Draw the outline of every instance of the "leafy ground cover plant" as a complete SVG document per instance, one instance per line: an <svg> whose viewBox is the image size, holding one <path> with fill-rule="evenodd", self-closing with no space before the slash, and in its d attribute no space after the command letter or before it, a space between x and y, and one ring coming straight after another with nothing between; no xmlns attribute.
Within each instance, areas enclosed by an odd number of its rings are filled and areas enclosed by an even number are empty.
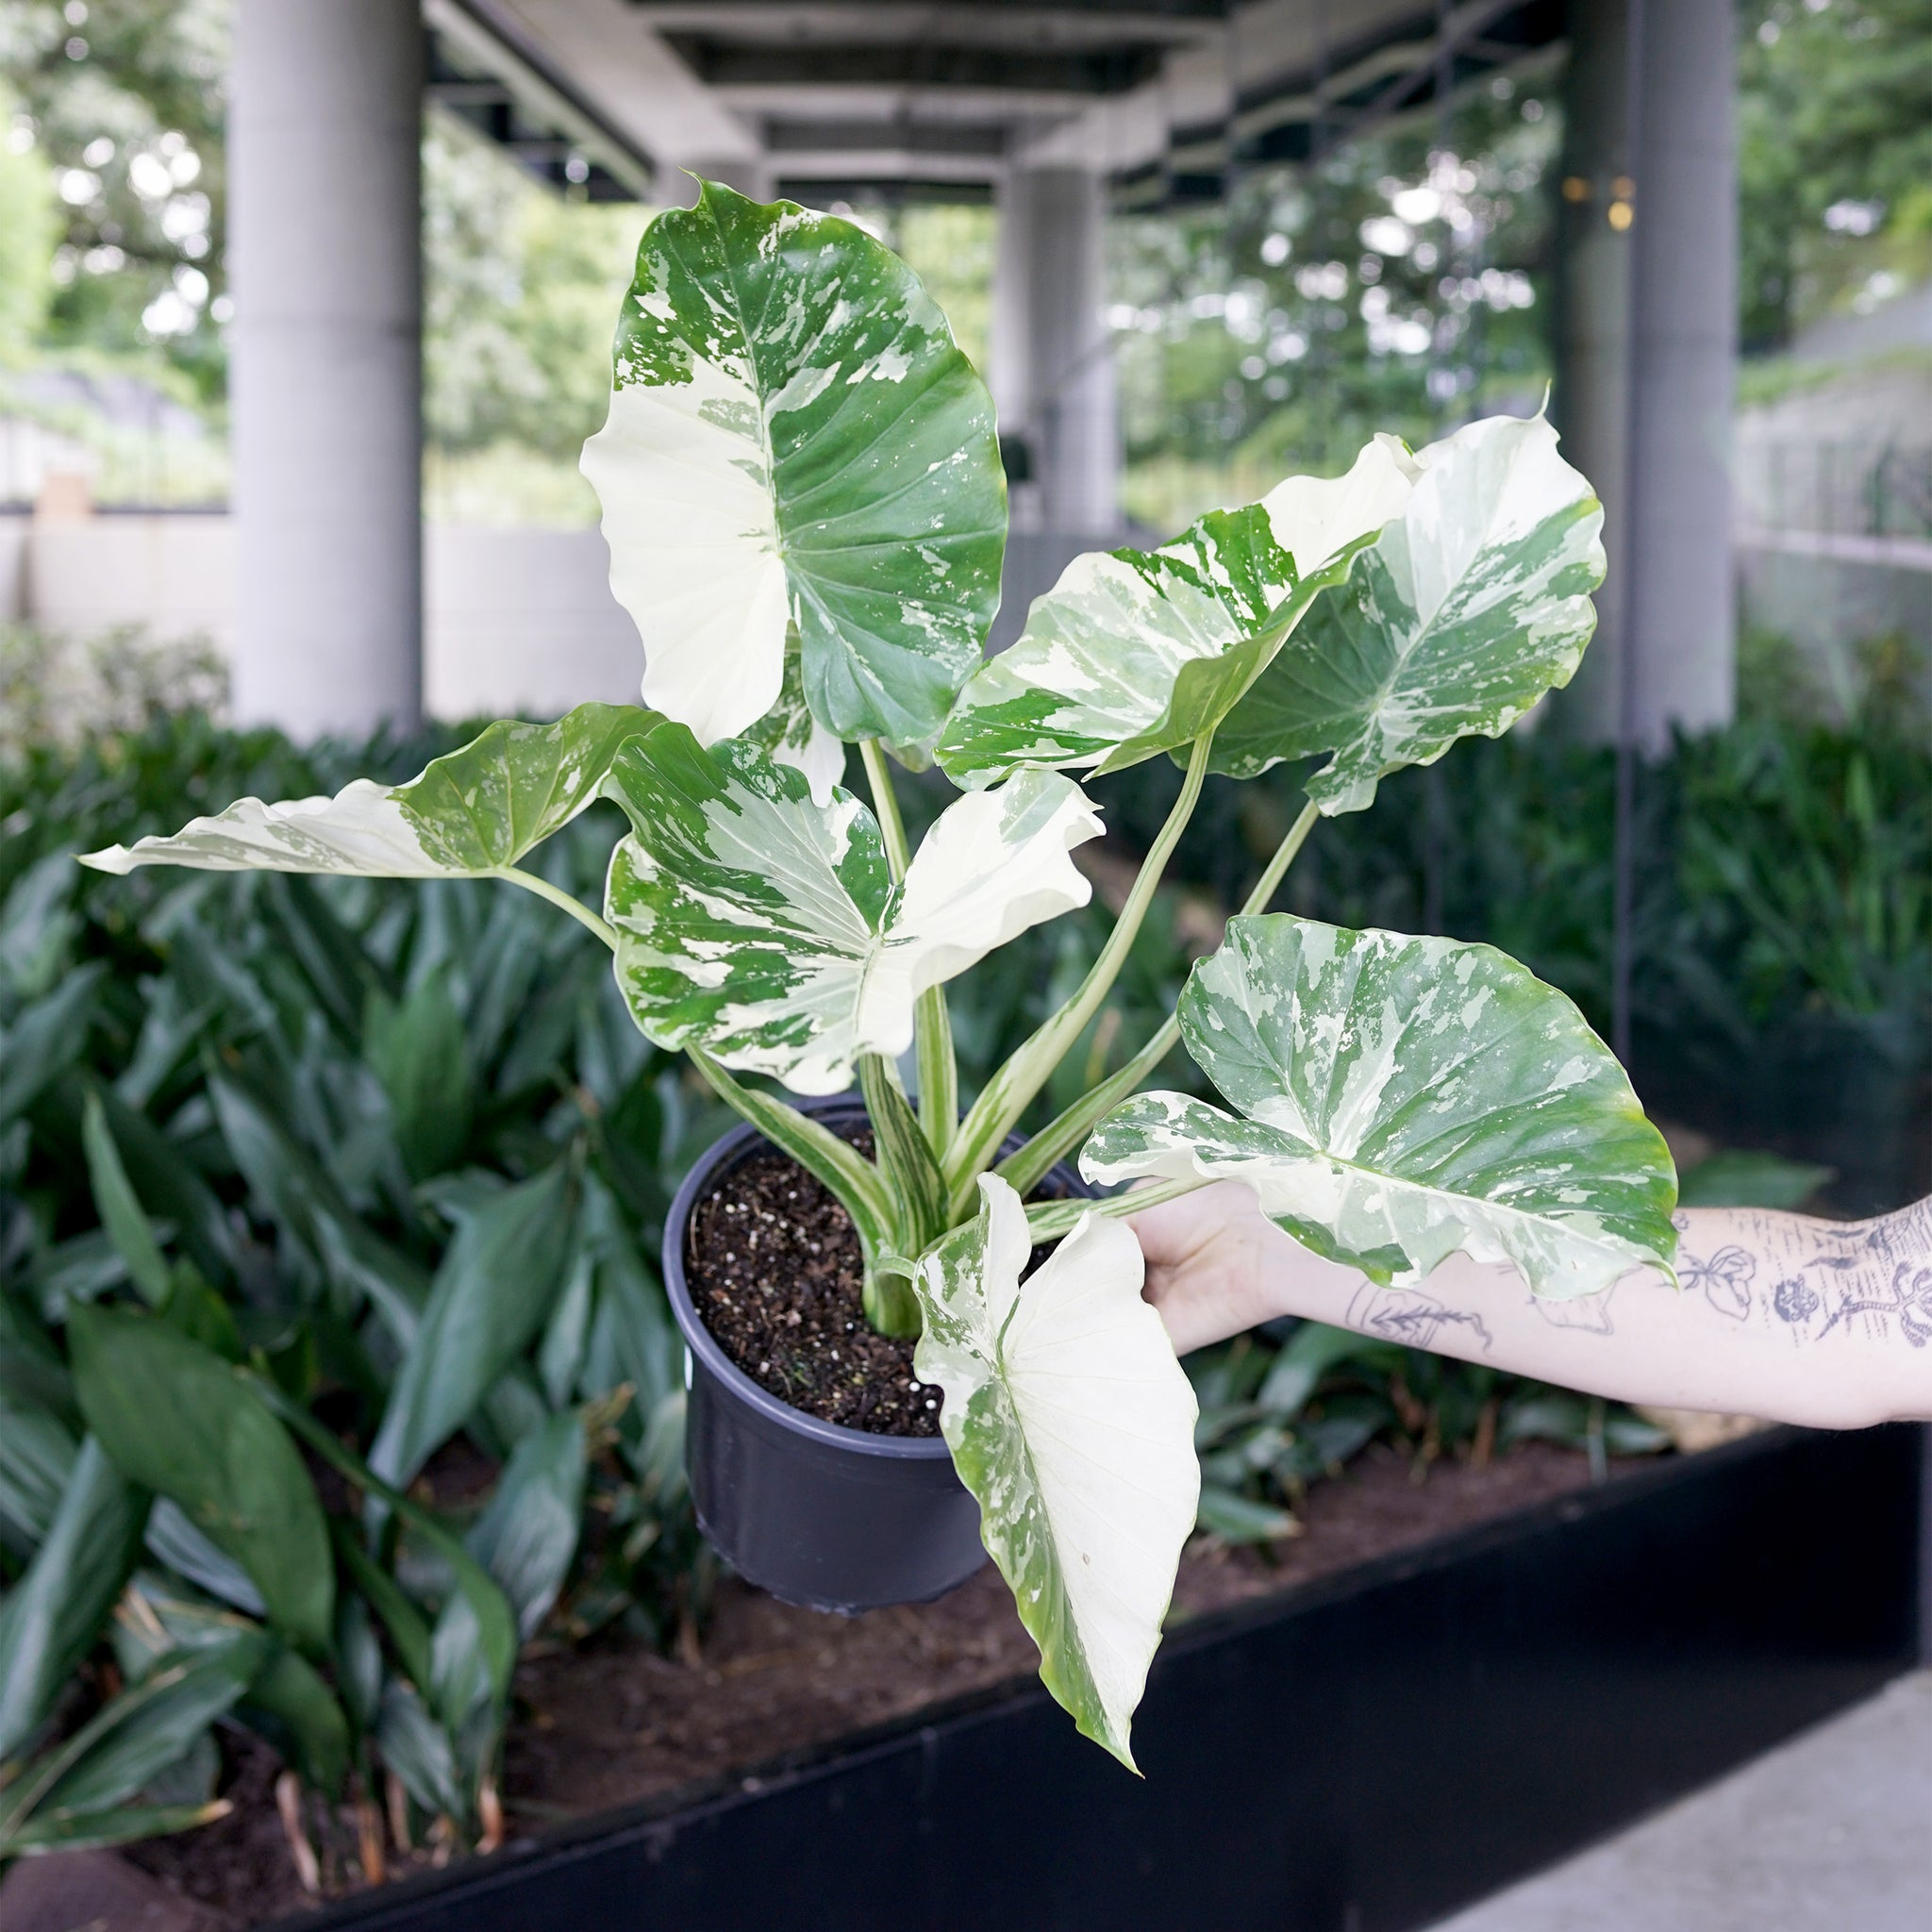
<svg viewBox="0 0 1932 1932"><path fill-rule="evenodd" d="M864 1249L866 1316L885 1333L920 1336L917 1373L944 1391L943 1432L1054 1690L1085 1732L1131 1765L1129 1728L1199 1497L1195 1397L1141 1290L1141 1256L1119 1213L1226 1174L1244 1179L1297 1240L1403 1286L1457 1249L1517 1266L1540 1294L1591 1293L1641 1263L1670 1269L1674 1172L1622 1073L1568 1000L1491 948L1325 924L1265 909L1317 820L1366 808L1384 774L1507 729L1579 662L1602 571L1599 506L1542 420L1485 420L1419 452L1377 437L1341 478L1289 477L1258 503L1208 515L1159 549L1082 557L1033 608L1019 642L989 662L980 650L997 599L1006 498L989 396L910 272L853 225L706 184L697 206L651 224L617 337L610 417L584 456L604 504L614 589L645 638L644 708L585 705L552 725L499 724L401 786L360 779L331 796L241 804L88 862L506 881L545 898L604 943L635 1024L837 1193ZM1000 1149L1093 1022L1127 958L1209 771L1247 777L1307 758L1306 802L1226 937L1135 1054L1008 1155ZM1167 756L1184 781L1106 941L1078 984L961 1108L945 984L1030 926L1086 906L1091 891L1069 855L1102 827L1074 772L1106 774ZM526 859L601 797L627 816L595 911ZM1055 1161L1081 1147L1091 1179L1153 1179L1137 1202L1024 1204ZM962 791L909 851L890 762L941 770ZM769 1090L831 1094L858 1079L875 1136L868 1157ZM391 1510L421 1441L386 1427L359 1481ZM1224 1101L1135 1091L1179 1040ZM871 807L838 784L848 741L859 746ZM153 1349L162 1318L127 1316L115 1334ZM1022 1286L1030 1247L1061 1244Z"/></svg>
<svg viewBox="0 0 1932 1932"><path fill-rule="evenodd" d="M366 1877L412 1842L491 1837L511 1659L539 1627L566 1640L621 1618L668 1642L701 1610L706 1571L681 1490L681 1388L669 1310L639 1246L663 1214L692 1121L675 1074L629 1023L587 936L522 898L491 904L459 887L259 877L98 879L73 867L72 843L103 823L177 822L184 798L241 782L327 780L338 751L298 755L272 734L226 734L192 716L0 769L0 1857L178 1829L220 1810L218 1728L251 1727L331 1807L359 1800L359 1843L330 1847L328 1809L312 1814L325 1864L357 1858ZM558 890L590 884L605 857L591 825L545 850ZM356 754L383 764L410 749L377 743Z"/></svg>

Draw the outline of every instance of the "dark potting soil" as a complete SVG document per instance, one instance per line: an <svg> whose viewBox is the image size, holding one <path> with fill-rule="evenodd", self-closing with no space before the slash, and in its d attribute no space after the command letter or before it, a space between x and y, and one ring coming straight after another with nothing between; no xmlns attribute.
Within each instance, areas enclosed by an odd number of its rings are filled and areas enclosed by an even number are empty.
<svg viewBox="0 0 1932 1932"><path fill-rule="evenodd" d="M912 1367L916 1340L880 1336L867 1324L862 1306L863 1259L858 1236L844 1207L815 1178L783 1153L768 1149L751 1155L725 1173L691 1214L686 1252L687 1283L699 1316L737 1366L778 1400L824 1420L877 1435L938 1436L942 1391L919 1381ZM869 1129L847 1136L868 1156L873 1149ZM1050 1174L1033 1198L1055 1198L1060 1191ZM1029 1268L1050 1252L1050 1244L1035 1249Z"/></svg>
<svg viewBox="0 0 1932 1932"><path fill-rule="evenodd" d="M881 1435L933 1436L939 1433L940 1391L922 1384L912 1371L916 1339L886 1337L870 1328L862 1306L863 1263L859 1241L846 1209L819 1181L781 1152L755 1153L725 1173L694 1210L687 1238L686 1278L698 1314L736 1365L779 1400L824 1420Z"/></svg>
<svg viewBox="0 0 1932 1932"><path fill-rule="evenodd" d="M613 1634L576 1648L533 1642L519 1666L503 1778L509 1837L514 1840L567 1821L735 1774L962 1694L1035 1675L1040 1658L991 1565L941 1600L841 1618L784 1606L735 1579L721 1585L698 1651L687 1662L665 1657L645 1642ZM1588 1485L1587 1457L1548 1444L1524 1443L1486 1465L1439 1460L1422 1473L1391 1449L1376 1446L1307 1495L1303 1535L1270 1546L1232 1547L1197 1536L1180 1564L1170 1624L1273 1593ZM209 1925L229 1932L313 1906L297 1883L272 1794L277 1760L250 1734L225 1730L223 1791L236 1806L229 1817L193 1832L133 1847L125 1856L210 1910ZM308 1817L329 1896L360 1889L353 1818L311 1803ZM446 1860L449 1848L387 1852L391 1877Z"/></svg>

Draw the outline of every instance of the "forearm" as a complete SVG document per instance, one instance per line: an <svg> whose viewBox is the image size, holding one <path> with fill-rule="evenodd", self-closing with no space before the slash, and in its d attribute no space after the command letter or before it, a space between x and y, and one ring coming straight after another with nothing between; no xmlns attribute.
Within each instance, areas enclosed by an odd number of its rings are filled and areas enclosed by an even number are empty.
<svg viewBox="0 0 1932 1932"><path fill-rule="evenodd" d="M1239 1327L1271 1315L1294 1314L1616 1399L1658 1406L1742 1413L1821 1426L1859 1426L1887 1419L1932 1417L1932 1202L1874 1222L1844 1224L1751 1210L1709 1209L1680 1212L1679 1288L1650 1270L1635 1271L1604 1294L1564 1302L1531 1296L1517 1272L1452 1257L1416 1289L1382 1289L1353 1270L1316 1258L1257 1216L1233 1227L1237 1274L1251 1289L1245 1306L1226 1309ZM1153 1296L1183 1348L1208 1341L1209 1307L1182 1291L1163 1302L1161 1268L1152 1267ZM1184 1201L1153 1213L1174 1215Z"/></svg>

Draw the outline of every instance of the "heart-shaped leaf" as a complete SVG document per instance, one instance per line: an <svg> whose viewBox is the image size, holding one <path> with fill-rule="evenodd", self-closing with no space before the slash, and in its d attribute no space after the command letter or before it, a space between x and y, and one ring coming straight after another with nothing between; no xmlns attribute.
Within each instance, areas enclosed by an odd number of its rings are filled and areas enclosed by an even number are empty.
<svg viewBox="0 0 1932 1932"><path fill-rule="evenodd" d="M1541 418L1479 420L1417 455L1420 476L1404 508L1355 559L1346 585L1322 597L1226 719L1214 741L1212 769L1250 776L1283 758L1333 754L1305 789L1326 815L1371 805L1380 777L1407 765L1431 763L1462 735L1500 736L1549 690L1568 682L1595 626L1590 593L1603 579L1602 510L1585 479L1557 455L1556 432Z"/></svg>
<svg viewBox="0 0 1932 1932"><path fill-rule="evenodd" d="M471 743L430 763L417 778L395 788L358 779L334 795L271 804L246 797L217 815L195 819L175 836L147 838L84 856L83 864L123 874L142 864L170 863L212 870L258 870L409 877L482 874L511 866L591 803L619 743L659 721L636 707L587 704L550 724L494 723Z"/></svg>
<svg viewBox="0 0 1932 1932"><path fill-rule="evenodd" d="M929 297L901 260L854 225L783 202L763 206L706 182L695 208L660 214L645 231L614 349L614 389L607 425L585 445L582 468L600 497L614 595L636 621L646 649L645 699L708 742L745 732L780 701L788 625L797 624L806 704L830 733L909 745L931 738L975 662L997 603L1007 517L991 398Z"/></svg>
<svg viewBox="0 0 1932 1932"><path fill-rule="evenodd" d="M1569 1000L1495 949L1441 939L1341 929L1283 914L1232 919L1223 947L1194 967L1178 1007L1183 1038L1196 1062L1244 1119L1174 1092L1138 1096L1100 1124L1081 1158L1088 1178L1108 1183L1141 1175L1241 1179L1255 1190L1264 1211L1306 1246L1390 1284L1413 1285L1454 1251L1518 1268L1536 1293L1560 1297L1594 1292L1644 1263L1671 1273L1674 1174L1663 1139L1644 1117L1622 1069Z"/></svg>
<svg viewBox="0 0 1932 1932"><path fill-rule="evenodd" d="M911 1042L916 998L1034 924L1087 903L1091 890L1067 854L1101 829L1097 815L1075 783L1056 774L1029 772L1001 790L958 800L934 824L898 890L891 885L878 825L865 807L844 791L815 806L802 775L738 740L704 751L684 725L667 724L624 748L608 785L636 827L612 857L605 914L619 935L616 978L641 1028L663 1047L702 1046L726 1066L772 1074L801 1093L836 1093L849 1085L858 1054L898 1055Z"/></svg>
<svg viewBox="0 0 1932 1932"><path fill-rule="evenodd" d="M1088 1213L1023 1287L1031 1241L1018 1193L995 1175L980 1177L980 1215L924 1257L916 1285L926 1326L914 1357L917 1375L942 1388L941 1428L961 1478L982 1505L982 1538L1012 1591L1021 1619L1041 1650L1041 1680L1085 1733L1132 1768L1128 1727L1161 1633L1181 1550L1195 1524L1201 1478L1192 1442L1198 1405L1158 1316L1141 1295L1144 1270L1137 1240L1121 1222Z"/></svg>
<svg viewBox="0 0 1932 1932"><path fill-rule="evenodd" d="M1091 553L1075 558L1051 591L1034 602L1022 638L981 668L965 689L940 739L937 760L961 786L981 787L1025 764L1115 771L1191 741L1227 714L1323 591L1344 580L1353 550L1402 509L1413 487L1414 467L1397 440L1382 436L1364 448L1348 475L1339 479L1291 478L1257 506L1206 515L1173 541L1150 552Z"/></svg>

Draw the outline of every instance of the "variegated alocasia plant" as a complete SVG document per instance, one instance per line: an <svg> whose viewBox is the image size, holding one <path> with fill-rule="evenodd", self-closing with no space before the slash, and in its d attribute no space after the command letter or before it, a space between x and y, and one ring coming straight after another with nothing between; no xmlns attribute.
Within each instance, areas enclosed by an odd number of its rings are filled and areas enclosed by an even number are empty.
<svg viewBox="0 0 1932 1932"><path fill-rule="evenodd" d="M1620 1069L1568 1000L1488 947L1329 927L1265 909L1318 817L1366 808L1383 775L1509 726L1578 665L1603 569L1599 506L1543 419L1478 421L1420 452L1378 436L1341 478L1290 477L1255 505L1208 515L1165 545L1080 557L1033 607L1018 642L985 660L1006 534L1005 491L988 393L909 270L852 224L704 185L697 204L649 225L617 336L610 415L583 461L603 500L614 591L643 636L645 708L586 704L553 724L499 724L409 783L272 806L254 801L91 861L500 878L549 896L605 941L633 1017L845 1203L864 1252L868 1318L918 1342L917 1372L943 1391L942 1431L1055 1692L1086 1732L1122 1758L1198 1495L1190 1387L1141 1291L1140 1249L1118 1214L1219 1176L1243 1180L1295 1240L1400 1286L1458 1250L1515 1268L1541 1295L1591 1293L1634 1265L1670 1268L1674 1173ZM1175 1014L1112 1075L1003 1155L1058 1064L1103 1008L1209 771L1251 775L1287 758L1318 759L1304 808L1216 953L1196 965ZM1073 854L1101 824L1074 772L1115 772L1164 753L1185 770L1178 798L1087 977L961 1110L944 985L1024 929L1090 900ZM581 906L521 861L598 795L626 814L600 911ZM909 853L888 757L962 788ZM836 1093L858 1080L875 1132L871 1158L781 1096ZM1135 1195L1025 1206L1041 1176L1083 1146L1091 1180L1148 1179ZM1232 1109L1139 1089L1180 1040ZM841 785L856 741L870 803ZM1058 1250L1023 1283L1032 1245L1058 1237Z"/></svg>

